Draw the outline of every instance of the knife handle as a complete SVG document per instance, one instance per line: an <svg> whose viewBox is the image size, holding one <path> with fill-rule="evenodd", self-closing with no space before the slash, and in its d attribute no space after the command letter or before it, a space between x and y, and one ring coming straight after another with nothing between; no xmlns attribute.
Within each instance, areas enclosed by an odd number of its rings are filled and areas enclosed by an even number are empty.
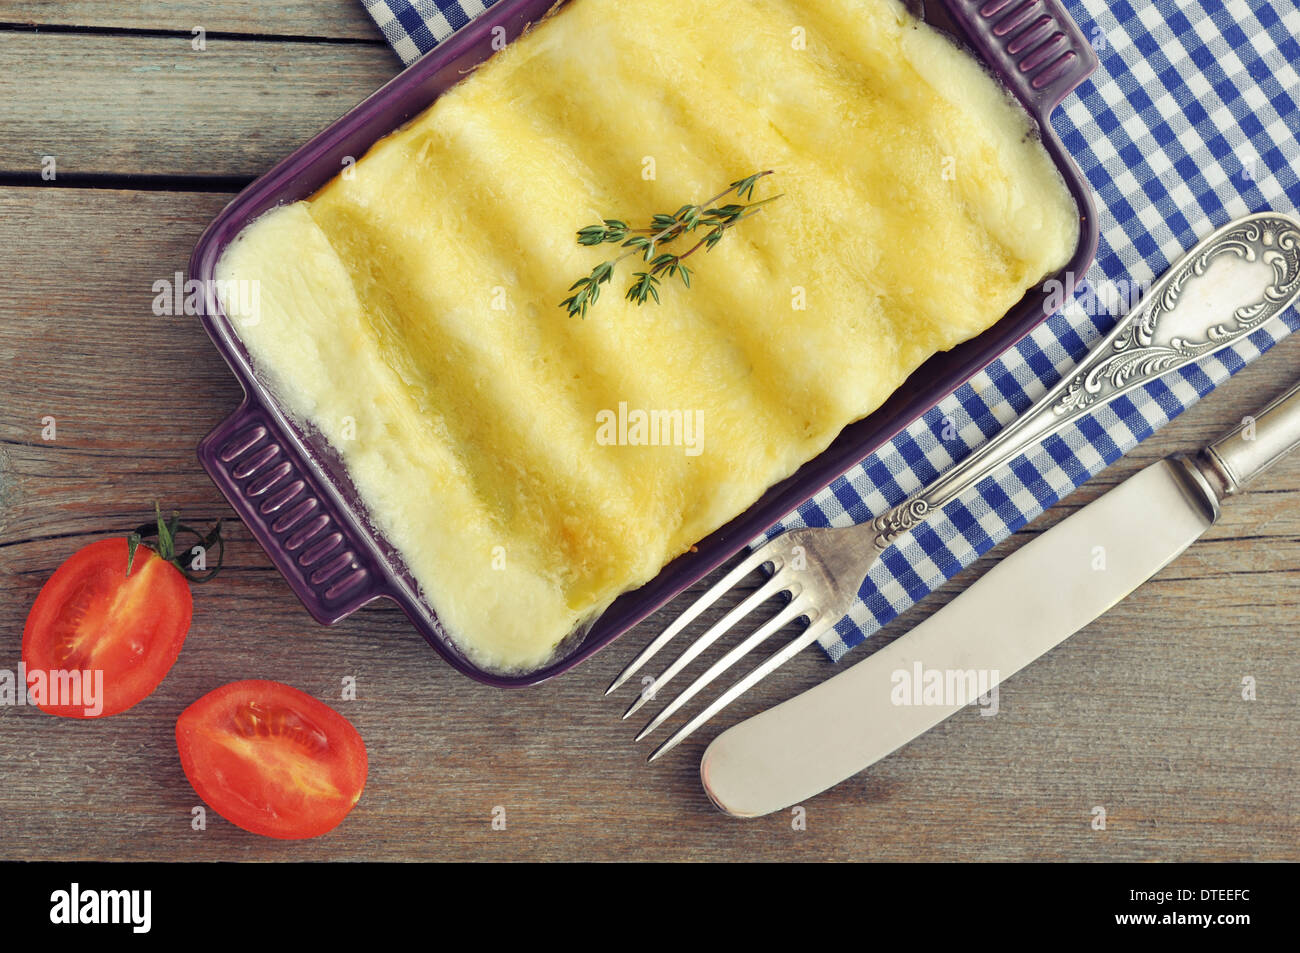
<svg viewBox="0 0 1300 953"><path fill-rule="evenodd" d="M1300 383L1255 416L1245 418L1240 425L1201 452L1199 461L1202 471L1215 478L1223 496L1237 494L1250 482L1300 445Z"/></svg>

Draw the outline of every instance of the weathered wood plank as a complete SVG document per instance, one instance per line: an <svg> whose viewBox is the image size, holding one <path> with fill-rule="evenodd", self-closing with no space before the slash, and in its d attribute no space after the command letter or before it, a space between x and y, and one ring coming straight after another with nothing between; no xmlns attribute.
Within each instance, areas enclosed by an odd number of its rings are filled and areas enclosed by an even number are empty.
<svg viewBox="0 0 1300 953"><path fill-rule="evenodd" d="M384 45L208 40L205 52L192 51L189 38L15 33L0 34L0 102L5 103L0 152L0 172L41 173L44 155L55 156L57 172L156 175L257 176L395 75L400 66Z"/></svg>
<svg viewBox="0 0 1300 953"><path fill-rule="evenodd" d="M1254 492L1230 503L1209 536L1112 612L1004 686L996 718L965 711L864 774L807 804L807 831L793 831L788 815L741 823L714 813L698 786L698 758L711 731L653 767L618 716L627 698L602 699L606 681L655 628L648 624L571 674L534 689L502 693L465 680L440 662L394 610L376 605L331 629L314 625L240 525L231 527L230 572L196 592L194 625L178 664L153 697L129 713L97 723L68 723L27 708L0 707L0 858L409 859L1300 859L1297 788L1300 662L1294 650L1300 597L1300 458L1269 473ZM184 266L191 244L227 195L0 188L0 368L0 669L16 666L24 616L49 571L82 544L144 520L156 497L201 519L230 513L193 459L193 445L238 399L238 389L193 319L154 317L151 284ZM331 701L358 725L369 746L372 771L360 806L338 830L317 842L283 843L256 838L210 815L207 831L190 830L190 809L199 803L180 772L171 735L176 715L203 691L243 676L281 679ZM878 647L941 606L1003 555L1154 458L1203 443L1289 384L1300 370L1300 339L1293 339L870 642ZM835 671L811 651L725 715L720 727L782 699ZM1259 680L1259 700L1243 702L1239 683L1248 674ZM1106 832L1089 829L1090 810L1100 804L1109 812ZM358 678L358 701L337 700L344 676ZM40 418L58 420L58 439L42 441ZM491 811L506 808L507 830L492 830Z"/></svg>
<svg viewBox="0 0 1300 953"><path fill-rule="evenodd" d="M382 41L382 36L358 0L259 0L251 3L238 0L136 0L130 4L115 0L6 0L0 6L0 22L47 25L180 31L187 34L197 26L210 33L240 33L264 35L319 37Z"/></svg>

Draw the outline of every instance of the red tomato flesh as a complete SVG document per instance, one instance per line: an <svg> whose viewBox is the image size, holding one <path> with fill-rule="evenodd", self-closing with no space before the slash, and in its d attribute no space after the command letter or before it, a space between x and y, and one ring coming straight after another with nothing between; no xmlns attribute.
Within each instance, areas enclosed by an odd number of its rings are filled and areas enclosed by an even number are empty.
<svg viewBox="0 0 1300 953"><path fill-rule="evenodd" d="M250 832L280 839L299 839L317 836L335 828L356 804L364 788L368 767L365 745L355 727L334 709L294 688L274 681L248 680L226 684L197 700L179 716L176 728L177 743L183 770L197 794L223 818Z"/></svg>
<svg viewBox="0 0 1300 953"><path fill-rule="evenodd" d="M177 568L146 547L137 547L130 577L126 576L128 547L123 537L88 544L63 563L41 589L25 623L21 653L31 684L34 672L103 672L102 710L89 713L83 699L73 704L55 704L66 699L48 697L39 707L52 714L77 718L103 717L124 711L151 695L178 657L191 622L192 601L188 583Z"/></svg>

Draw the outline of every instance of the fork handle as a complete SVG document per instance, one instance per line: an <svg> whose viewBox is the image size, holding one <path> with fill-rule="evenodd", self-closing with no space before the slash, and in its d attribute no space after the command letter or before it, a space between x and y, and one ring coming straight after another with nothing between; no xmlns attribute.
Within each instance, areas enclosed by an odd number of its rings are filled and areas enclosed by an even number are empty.
<svg viewBox="0 0 1300 953"><path fill-rule="evenodd" d="M1177 261L1113 330L1092 347L1080 365L1037 400L1030 409L924 489L862 527L877 551L883 551L897 538L1004 465L1083 416L1162 375L1185 366L1204 355L1236 343L1289 306L1300 293L1300 222L1286 214L1267 212L1241 217L1217 229Z"/></svg>

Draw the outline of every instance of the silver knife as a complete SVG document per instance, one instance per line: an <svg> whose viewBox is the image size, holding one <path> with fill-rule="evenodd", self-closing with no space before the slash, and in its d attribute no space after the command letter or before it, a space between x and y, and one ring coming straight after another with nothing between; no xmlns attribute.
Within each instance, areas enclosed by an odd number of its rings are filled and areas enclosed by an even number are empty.
<svg viewBox="0 0 1300 953"><path fill-rule="evenodd" d="M1194 456L1175 455L1148 467L1011 554L938 612L886 647L817 686L723 732L705 749L700 774L708 796L727 814L751 818L794 805L851 777L941 722L1099 617L1182 553L1217 520L1222 502L1300 444L1300 388L1299 384L1272 405ZM932 688L929 700L919 691L918 676Z"/></svg>

